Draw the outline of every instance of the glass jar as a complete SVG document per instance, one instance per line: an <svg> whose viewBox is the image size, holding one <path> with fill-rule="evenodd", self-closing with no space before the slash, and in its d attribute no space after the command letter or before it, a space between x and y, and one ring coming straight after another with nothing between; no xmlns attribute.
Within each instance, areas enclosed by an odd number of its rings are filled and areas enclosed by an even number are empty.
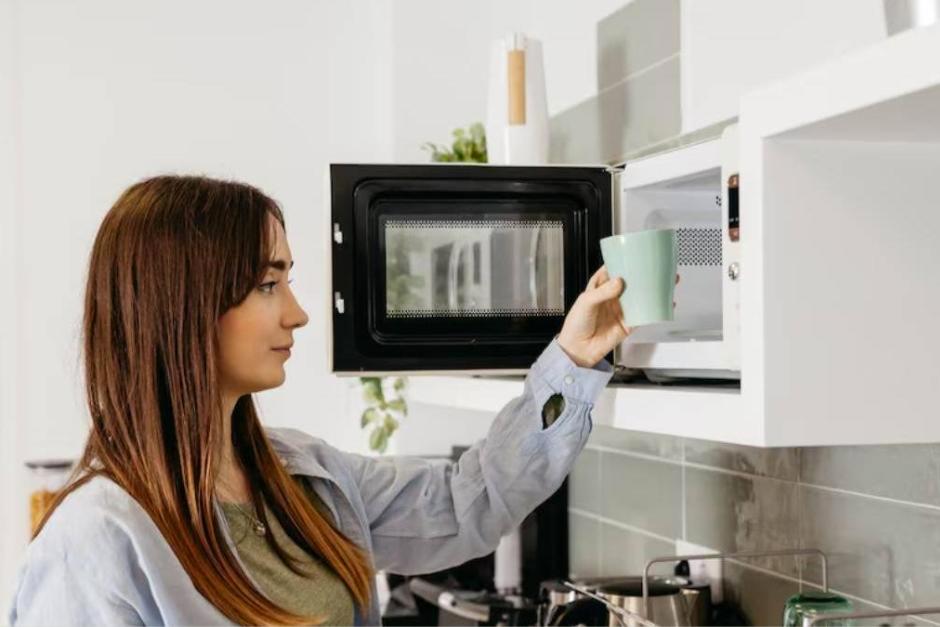
<svg viewBox="0 0 940 627"><path fill-rule="evenodd" d="M30 533L31 537L35 532L39 523L58 493L64 486L75 461L69 459L29 460L25 464L29 470L29 501Z"/></svg>
<svg viewBox="0 0 940 627"><path fill-rule="evenodd" d="M818 591L806 591L790 597L786 602L783 623L784 627L802 627L804 619L817 617L819 615L832 614L836 615L851 612L853 607L850 601L834 593ZM817 624L827 627L848 627L854 624L850 619L833 618L823 621Z"/></svg>

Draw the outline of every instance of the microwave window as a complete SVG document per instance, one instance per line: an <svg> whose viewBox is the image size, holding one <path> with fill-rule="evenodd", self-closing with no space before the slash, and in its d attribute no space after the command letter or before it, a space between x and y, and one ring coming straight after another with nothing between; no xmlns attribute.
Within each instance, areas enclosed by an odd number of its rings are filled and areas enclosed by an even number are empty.
<svg viewBox="0 0 940 627"><path fill-rule="evenodd" d="M519 317L564 315L564 230L562 221L513 219L464 220L392 218L384 221L383 231L385 254L386 316L392 318L477 317L504 316Z"/></svg>

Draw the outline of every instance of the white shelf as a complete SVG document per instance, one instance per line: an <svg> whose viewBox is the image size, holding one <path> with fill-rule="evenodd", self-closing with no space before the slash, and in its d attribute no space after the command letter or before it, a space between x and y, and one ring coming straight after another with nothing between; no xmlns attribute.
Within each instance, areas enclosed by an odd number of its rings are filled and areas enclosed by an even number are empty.
<svg viewBox="0 0 940 627"><path fill-rule="evenodd" d="M594 423L623 429L658 433L676 436L708 439L757 446L762 444L751 420L744 414L739 389L729 386L661 386L649 384L610 384L596 402L593 414ZM499 411L505 404L522 393L523 385L522 378L502 378L455 376L420 376L410 378L408 397L410 403L421 403L494 413Z"/></svg>
<svg viewBox="0 0 940 627"><path fill-rule="evenodd" d="M940 374L936 350L940 343L940 283L927 278L940 261L935 235L940 229L937 201L940 195L940 63L940 29L939 25L905 32L742 97L740 119L741 241L741 358L744 405L762 430L759 440L766 446L783 446L915 443L940 441L936 395Z"/></svg>
<svg viewBox="0 0 940 627"><path fill-rule="evenodd" d="M488 412L496 412L510 400L521 394L523 387L523 377L506 378L461 376L411 376L408 381L407 399L411 402L422 403Z"/></svg>

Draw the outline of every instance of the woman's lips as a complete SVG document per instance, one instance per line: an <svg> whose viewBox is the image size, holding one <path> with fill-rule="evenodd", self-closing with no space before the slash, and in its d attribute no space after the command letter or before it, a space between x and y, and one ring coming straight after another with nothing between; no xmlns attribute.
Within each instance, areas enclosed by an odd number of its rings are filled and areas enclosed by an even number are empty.
<svg viewBox="0 0 940 627"><path fill-rule="evenodd" d="M271 349L273 350L288 357L292 354L291 353L290 349Z"/></svg>

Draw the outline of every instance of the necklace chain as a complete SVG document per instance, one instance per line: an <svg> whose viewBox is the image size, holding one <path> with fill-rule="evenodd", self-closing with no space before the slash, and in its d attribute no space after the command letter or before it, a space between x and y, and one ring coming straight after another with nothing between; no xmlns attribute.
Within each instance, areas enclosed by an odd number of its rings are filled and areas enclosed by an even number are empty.
<svg viewBox="0 0 940 627"><path fill-rule="evenodd" d="M255 515L246 511L242 506L237 503L233 503L237 510L247 519L252 530L257 536L265 536L267 528L265 524Z"/></svg>

